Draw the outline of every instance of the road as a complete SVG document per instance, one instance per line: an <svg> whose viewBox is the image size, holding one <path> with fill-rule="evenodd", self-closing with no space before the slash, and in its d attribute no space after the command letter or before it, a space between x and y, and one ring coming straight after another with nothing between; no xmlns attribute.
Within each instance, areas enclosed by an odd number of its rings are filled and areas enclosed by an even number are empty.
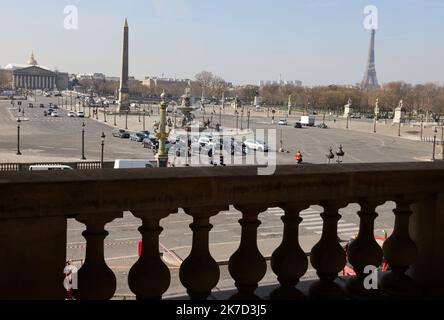
<svg viewBox="0 0 444 320"><path fill-rule="evenodd" d="M295 129L292 125L280 126L271 124L269 119L261 117L251 117L250 122L251 129L275 129L279 141L281 136L285 147L290 153L277 153L277 163L295 163L292 154L300 149L306 162L317 163L325 163L329 146L336 148L342 143L345 153L344 162L399 162L426 159L431 153L431 145L400 138L341 129L327 129L311 128ZM102 130L106 135L105 160L112 160L119 158L152 158L153 154L138 143L111 137L111 118L107 124L92 119L68 118L65 111L60 110L60 118L44 117L38 101L35 108L25 108L25 120L21 125L21 145L23 162L31 155L44 159L63 158L69 161L79 161L81 153L81 123L86 122L86 155L89 160L100 160L100 137ZM117 274L118 284L118 294L130 295L126 280L129 269L137 258L137 245L141 238L137 229L140 225L140 220L132 216L131 212L125 212L124 217L106 225L109 235L105 242L105 255L108 263ZM214 226L210 234L210 249L216 260L226 263L232 253L236 250L240 240L241 230L238 220L242 217L240 213L231 206L229 211L223 212L211 219ZM172 251L179 262L186 258L191 247L192 233L189 227L192 219L179 209L179 213L171 215L162 221L164 231L160 237L160 249ZM270 208L259 216L262 223L258 230L259 249L268 258L281 240L283 211L279 208ZM18 111L9 109L10 105L8 101L0 101L0 126L1 130L0 155L15 157ZM303 218L300 228L300 242L307 253L319 239L322 231L321 207L313 206L300 214ZM67 255L69 259L83 259L85 252L85 241L81 234L85 227L73 220L68 220ZM359 229L358 204L351 204L340 211L342 217L338 225L339 236L345 240L356 235ZM389 202L377 208L378 215L375 225L375 232L382 235L385 229L390 233L393 227L394 216L392 212L394 204ZM179 283L177 265L170 265L173 278L168 294L184 293L184 289ZM221 276L220 287L233 286L226 266L221 266ZM236 119L232 116L224 115L223 126L236 127ZM269 268L264 281L274 281L275 277ZM39 98L46 104L57 99ZM313 277L314 273L312 269L306 277ZM247 127L245 118L243 126ZM198 119L202 115L197 113Z"/></svg>

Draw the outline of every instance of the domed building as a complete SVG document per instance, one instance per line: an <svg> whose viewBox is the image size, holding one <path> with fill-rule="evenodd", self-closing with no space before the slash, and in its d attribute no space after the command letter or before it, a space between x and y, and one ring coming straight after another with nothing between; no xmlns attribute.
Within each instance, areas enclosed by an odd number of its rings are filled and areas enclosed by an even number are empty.
<svg viewBox="0 0 444 320"><path fill-rule="evenodd" d="M69 77L68 73L53 71L46 67L39 65L33 53L32 53L26 64L9 64L1 71L10 76L11 88L15 90L19 89L36 90L64 90L68 88Z"/></svg>

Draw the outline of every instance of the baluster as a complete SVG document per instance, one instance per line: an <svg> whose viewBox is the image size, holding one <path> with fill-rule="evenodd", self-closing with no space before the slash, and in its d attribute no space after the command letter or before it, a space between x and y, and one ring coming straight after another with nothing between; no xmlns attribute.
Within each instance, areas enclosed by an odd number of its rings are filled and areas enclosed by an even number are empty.
<svg viewBox="0 0 444 320"><path fill-rule="evenodd" d="M362 209L358 213L360 220L360 227L358 235L355 240L352 241L348 249L349 261L353 268L357 276L349 280L347 284L347 290L354 296L361 296L366 297L379 295L380 292L377 288L373 289L365 288L364 285L365 278L371 274L364 274L364 269L368 266L373 266L377 268L381 265L383 258L382 249L375 239L374 232L374 221L378 215L375 210L383 201L365 199L359 202Z"/></svg>
<svg viewBox="0 0 444 320"><path fill-rule="evenodd" d="M78 271L78 289L73 290L75 298L79 300L107 300L112 298L115 292L116 286L116 278L112 270L106 264L104 257L104 240L109 233L103 227L108 223L117 218L122 218L124 213L118 212L104 213L77 216L76 220L86 225L87 229L82 234L86 240L86 252L84 264Z"/></svg>
<svg viewBox="0 0 444 320"><path fill-rule="evenodd" d="M176 213L177 210L164 210L156 211L132 212L134 216L142 219L142 226L138 229L142 236L142 252L140 257L130 270L128 277L129 287L139 300L159 300L169 287L171 279L171 276L168 268L160 257L159 248L159 236L164 229L160 226L160 220L166 217L171 213Z"/></svg>
<svg viewBox="0 0 444 320"><path fill-rule="evenodd" d="M181 283L187 288L187 292L192 300L206 300L211 293L211 290L217 285L220 274L219 266L212 257L209 250L209 233L213 226L209 222L210 218L222 211L228 210L227 206L221 207L193 208L184 210L185 212L193 217L193 223L189 224L193 233L192 248L189 256L185 259L181 265L179 275Z"/></svg>
<svg viewBox="0 0 444 320"><path fill-rule="evenodd" d="M346 263L346 255L338 240L337 229L337 224L341 216L338 212L344 205L338 202L322 202L321 205L325 210L321 215L323 222L323 232L320 240L311 250L310 260L313 267L317 270L317 275L321 279L310 287L309 293L312 298L333 299L343 298L344 294L342 290L334 281L337 277L339 272L343 269Z"/></svg>
<svg viewBox="0 0 444 320"><path fill-rule="evenodd" d="M299 225L302 221L299 215L302 210L306 209L308 205L297 203L291 203L280 206L285 211L285 215L281 218L284 225L283 237L281 245L274 251L271 260L271 265L272 269L277 276L280 286L271 293L270 298L278 300L303 299L306 297L295 287L299 282L300 278L305 274L308 268L308 261L307 256L300 246L298 237L299 233Z"/></svg>
<svg viewBox="0 0 444 320"><path fill-rule="evenodd" d="M417 249L415 244L411 238L409 232L409 220L410 216L413 212L410 208L411 203L406 199L401 198L396 200L397 207L393 210L395 217L395 226L392 234L385 242L383 246L383 252L391 270L384 275L381 280L381 289L385 292L392 296L401 297L407 297L416 294L416 289L411 278L405 274L411 264L415 262L417 255Z"/></svg>
<svg viewBox="0 0 444 320"><path fill-rule="evenodd" d="M265 259L258 249L257 242L257 229L261 223L258 219L258 215L262 212L266 211L267 206L235 206L236 209L242 212L242 219L238 220L241 225L242 229L240 245L237 251L230 257L229 264L229 270L230 274L235 281L238 292L229 299L233 300L243 300L260 299L254 293L258 286L259 281L264 277L267 268Z"/></svg>

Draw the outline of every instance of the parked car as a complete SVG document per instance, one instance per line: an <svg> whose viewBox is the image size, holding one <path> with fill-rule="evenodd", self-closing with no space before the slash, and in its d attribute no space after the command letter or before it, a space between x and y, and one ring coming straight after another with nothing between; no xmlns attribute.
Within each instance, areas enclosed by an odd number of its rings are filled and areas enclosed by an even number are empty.
<svg viewBox="0 0 444 320"><path fill-rule="evenodd" d="M80 111L79 111L76 113L77 117L84 118L84 112Z"/></svg>
<svg viewBox="0 0 444 320"><path fill-rule="evenodd" d="M278 121L278 125L287 125L288 123L289 122L285 119L282 119Z"/></svg>
<svg viewBox="0 0 444 320"><path fill-rule="evenodd" d="M269 147L265 142L257 140L251 139L246 139L244 143L248 149L264 152L268 152L269 151Z"/></svg>
<svg viewBox="0 0 444 320"><path fill-rule="evenodd" d="M139 132L135 133L133 133L130 135L130 139L131 141L142 142L146 137L145 135Z"/></svg>
<svg viewBox="0 0 444 320"><path fill-rule="evenodd" d="M317 127L322 129L326 129L329 127L324 123L319 123L321 124L317 125Z"/></svg>
<svg viewBox="0 0 444 320"><path fill-rule="evenodd" d="M71 111L70 110L67 114L68 117L76 117L76 113Z"/></svg>
<svg viewBox="0 0 444 320"><path fill-rule="evenodd" d="M44 108L45 107L43 103L42 102L39 106L40 108Z"/></svg>
<svg viewBox="0 0 444 320"><path fill-rule="evenodd" d="M126 131L122 129L114 129L112 132L113 137L117 137L119 138L126 139L130 138L130 134Z"/></svg>
<svg viewBox="0 0 444 320"><path fill-rule="evenodd" d="M52 111L50 115L52 116L50 117L59 117L59 115L57 111Z"/></svg>
<svg viewBox="0 0 444 320"><path fill-rule="evenodd" d="M57 105L53 105L52 108L55 109L59 109Z"/></svg>
<svg viewBox="0 0 444 320"><path fill-rule="evenodd" d="M152 137L146 137L142 142L144 148L147 148L157 150L159 143L159 142L156 138Z"/></svg>
<svg viewBox="0 0 444 320"><path fill-rule="evenodd" d="M302 128L303 127L301 122L296 122L294 126L294 128Z"/></svg>
<svg viewBox="0 0 444 320"><path fill-rule="evenodd" d="M32 103L28 103L28 106L29 108L33 108L34 107Z"/></svg>
<svg viewBox="0 0 444 320"><path fill-rule="evenodd" d="M213 143L213 138L210 136L204 135L206 136L201 136L198 141L199 144L203 147L205 146Z"/></svg>

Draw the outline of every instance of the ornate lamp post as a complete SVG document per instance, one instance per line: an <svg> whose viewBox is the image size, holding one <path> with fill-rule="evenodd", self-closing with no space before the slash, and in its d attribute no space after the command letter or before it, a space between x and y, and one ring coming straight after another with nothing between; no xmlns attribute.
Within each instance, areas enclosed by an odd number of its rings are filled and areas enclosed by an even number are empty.
<svg viewBox="0 0 444 320"><path fill-rule="evenodd" d="M250 127L250 110L248 110L247 117L247 128L249 131Z"/></svg>
<svg viewBox="0 0 444 320"><path fill-rule="evenodd" d="M147 130L146 129L146 120L145 122L146 114L146 110L144 110L143 115L143 131Z"/></svg>
<svg viewBox="0 0 444 320"><path fill-rule="evenodd" d="M158 167L167 167L168 161L168 153L166 152L166 148L165 144L168 137L170 133L171 129L166 133L166 121L167 123L166 114L167 104L165 100L166 95L164 91L161 95L160 114L160 119L159 130L155 129L155 134L159 141L159 146L158 153L156 156Z"/></svg>
<svg viewBox="0 0 444 320"><path fill-rule="evenodd" d="M19 155L23 155L22 154L20 150L20 125L21 121L19 117L17 120L17 153L15 154Z"/></svg>
<svg viewBox="0 0 444 320"><path fill-rule="evenodd" d="M105 136L104 132L102 132L101 139L101 167L103 170L104 166L104 148L105 140L106 136Z"/></svg>
<svg viewBox="0 0 444 320"><path fill-rule="evenodd" d="M116 116L117 110L114 110L114 126L117 126L116 120Z"/></svg>
<svg viewBox="0 0 444 320"><path fill-rule="evenodd" d="M241 132L243 129L243 120L244 110L242 107L241 112Z"/></svg>
<svg viewBox="0 0 444 320"><path fill-rule="evenodd" d="M82 155L81 160L86 160L84 149L84 144L85 128L85 124L83 121L82 126Z"/></svg>
<svg viewBox="0 0 444 320"><path fill-rule="evenodd" d="M125 115L125 129L128 129L128 110L126 110Z"/></svg>

